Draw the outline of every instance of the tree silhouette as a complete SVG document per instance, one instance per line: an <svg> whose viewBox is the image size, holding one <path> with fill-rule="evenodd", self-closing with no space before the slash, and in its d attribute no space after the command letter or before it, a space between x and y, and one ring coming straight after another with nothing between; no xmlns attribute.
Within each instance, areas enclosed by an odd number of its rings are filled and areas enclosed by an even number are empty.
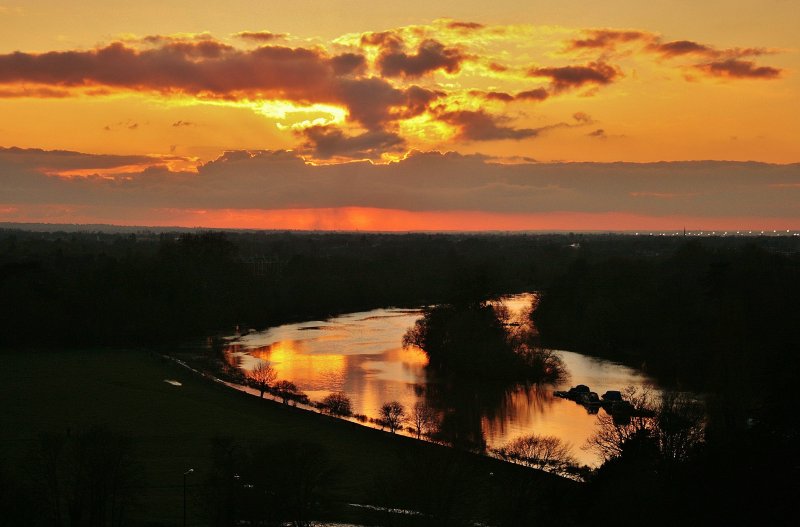
<svg viewBox="0 0 800 527"><path fill-rule="evenodd" d="M328 411L331 415L342 416L350 416L352 413L352 407L351 402L348 396L342 392L335 392L323 398L322 407Z"/></svg>
<svg viewBox="0 0 800 527"><path fill-rule="evenodd" d="M632 408L631 414L623 416L603 414L598 414L598 429L587 441L585 448L594 451L606 460L617 458L623 454L627 443L649 439L656 448L661 459L665 462L679 462L688 459L691 452L704 441L704 410L702 405L682 394L667 392L660 399L656 399L648 389L635 389L630 387L625 390L625 399L631 402Z"/></svg>
<svg viewBox="0 0 800 527"><path fill-rule="evenodd" d="M282 399L283 403L288 404L289 399L295 399L295 400L304 398L304 394L300 390L293 382L286 380L279 380L273 386L273 393Z"/></svg>
<svg viewBox="0 0 800 527"><path fill-rule="evenodd" d="M252 386L260 390L260 397L263 398L265 392L269 387L269 385L277 378L277 373L269 363L263 362L258 362L260 363L247 373L247 376Z"/></svg>
<svg viewBox="0 0 800 527"><path fill-rule="evenodd" d="M505 460L537 468L551 471L559 474L566 475L574 472L577 465L577 459L572 455L570 445L562 442L559 438L552 436L542 436L534 434L526 436L522 436L493 451Z"/></svg>
<svg viewBox="0 0 800 527"><path fill-rule="evenodd" d="M404 347L416 346L426 354L429 360L428 367L444 375L508 381L554 381L563 376L563 364L557 355L535 345L536 335L528 320L512 321L508 310L501 305L482 300L469 303L441 304L424 309L422 317L404 334L402 342Z"/></svg>
<svg viewBox="0 0 800 527"><path fill-rule="evenodd" d="M438 414L434 408L424 401L421 400L416 402L412 409L410 420L413 426L417 438L420 439L423 435L427 436L433 433L437 427Z"/></svg>
<svg viewBox="0 0 800 527"><path fill-rule="evenodd" d="M380 410L381 422L388 427L391 433L395 433L400 427L407 417L405 409L403 405L397 401L392 401L383 404Z"/></svg>

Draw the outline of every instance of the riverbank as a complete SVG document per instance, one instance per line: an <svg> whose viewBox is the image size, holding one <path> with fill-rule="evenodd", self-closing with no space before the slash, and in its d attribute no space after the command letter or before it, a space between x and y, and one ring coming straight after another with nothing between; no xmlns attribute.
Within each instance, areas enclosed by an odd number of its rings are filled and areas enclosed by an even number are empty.
<svg viewBox="0 0 800 527"><path fill-rule="evenodd" d="M299 439L323 445L329 453L337 474L326 494L331 498L330 519L386 524L373 513L346 507L347 502L407 508L419 505L420 496L411 489L401 492L378 492L376 481L399 482L409 476L410 459L443 459L458 455L460 469L469 473L469 483L480 482L460 499L476 518L492 517L495 499L523 481L536 487L537 496L554 496L536 507L555 507L579 487L571 481L479 456L453 452L447 448L395 436L311 412L300 412L271 401L264 401L207 380L153 353L142 351L99 350L93 351L21 351L0 353L0 393L6 404L0 438L3 456L0 461L10 473L20 474L41 433L71 433L99 423L129 438L142 472L141 504L132 514L132 525L177 525L181 518L183 473L193 467L188 483L189 525L205 525L202 508L203 484L210 468L212 438L226 436L245 443L262 444ZM439 474L417 474L430 480L418 485L427 489ZM442 492L462 483L444 478Z"/></svg>

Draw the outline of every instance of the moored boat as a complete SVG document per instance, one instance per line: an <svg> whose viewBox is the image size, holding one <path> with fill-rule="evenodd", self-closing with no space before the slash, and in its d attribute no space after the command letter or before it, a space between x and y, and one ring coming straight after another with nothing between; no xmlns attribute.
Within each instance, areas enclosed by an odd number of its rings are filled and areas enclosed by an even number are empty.
<svg viewBox="0 0 800 527"><path fill-rule="evenodd" d="M572 387L566 391L554 391L554 396L564 398L578 402L584 394L590 393L590 388L585 385L579 385Z"/></svg>

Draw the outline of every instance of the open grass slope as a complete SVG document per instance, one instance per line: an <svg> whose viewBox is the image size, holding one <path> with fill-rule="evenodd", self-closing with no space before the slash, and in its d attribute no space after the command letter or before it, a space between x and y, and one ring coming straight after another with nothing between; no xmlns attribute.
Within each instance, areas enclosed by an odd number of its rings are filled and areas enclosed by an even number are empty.
<svg viewBox="0 0 800 527"><path fill-rule="evenodd" d="M152 352L121 350L59 351L0 351L0 398L3 408L0 430L0 463L13 467L21 465L43 432L65 433L100 423L131 438L136 456L142 466L145 486L134 524L177 525L181 522L183 473L190 467L196 470L190 477L190 525L204 525L201 509L202 484L211 460L211 439L224 436L254 444L296 439L319 443L329 451L337 473L331 492L342 503L379 503L401 506L414 505L413 492L378 491L382 488L396 489L391 480L419 481L420 489L431 483L432 460L452 455L449 449L396 436L318 414L290 408L244 394L206 380ZM464 455L458 460L480 484L471 489L485 498L487 508L498 505L496 494L513 500L521 482L540 490L542 495L568 498L575 488L574 482L478 456ZM478 511L485 507L479 500L470 500ZM168 385L164 379L178 380L183 386Z"/></svg>

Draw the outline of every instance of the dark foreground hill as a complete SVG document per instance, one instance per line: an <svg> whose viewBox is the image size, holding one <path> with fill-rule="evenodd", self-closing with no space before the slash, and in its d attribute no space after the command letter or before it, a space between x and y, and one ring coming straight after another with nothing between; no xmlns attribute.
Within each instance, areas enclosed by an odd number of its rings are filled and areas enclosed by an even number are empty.
<svg viewBox="0 0 800 527"><path fill-rule="evenodd" d="M183 509L183 476L187 469L187 509L189 525L225 525L225 510L230 518L248 513L248 501L262 503L246 493L293 497L305 491L314 496L305 514L325 518L380 525L461 525L478 519L500 525L537 518L545 524L563 524L571 516L566 505L578 484L549 474L356 425L352 423L249 396L195 375L154 353L108 350L63 352L9 351L0 354L0 395L4 405L0 445L0 525L54 525L53 512L59 506L66 519L71 514L68 505L78 503L85 521L64 521L63 525L112 525L88 520L94 502L74 499L100 482L112 486L105 477L112 473L118 483L116 502L123 510L122 525L181 525ZM352 503L415 510L424 515L411 517L347 505ZM73 442L81 452L68 463L55 462L55 451L66 461ZM122 453L114 463L102 464L110 452ZM250 456L246 467L233 458L246 454ZM126 445L122 451L111 448L117 444ZM124 458L125 471L116 462ZM179 387L164 380L180 382Z"/></svg>

